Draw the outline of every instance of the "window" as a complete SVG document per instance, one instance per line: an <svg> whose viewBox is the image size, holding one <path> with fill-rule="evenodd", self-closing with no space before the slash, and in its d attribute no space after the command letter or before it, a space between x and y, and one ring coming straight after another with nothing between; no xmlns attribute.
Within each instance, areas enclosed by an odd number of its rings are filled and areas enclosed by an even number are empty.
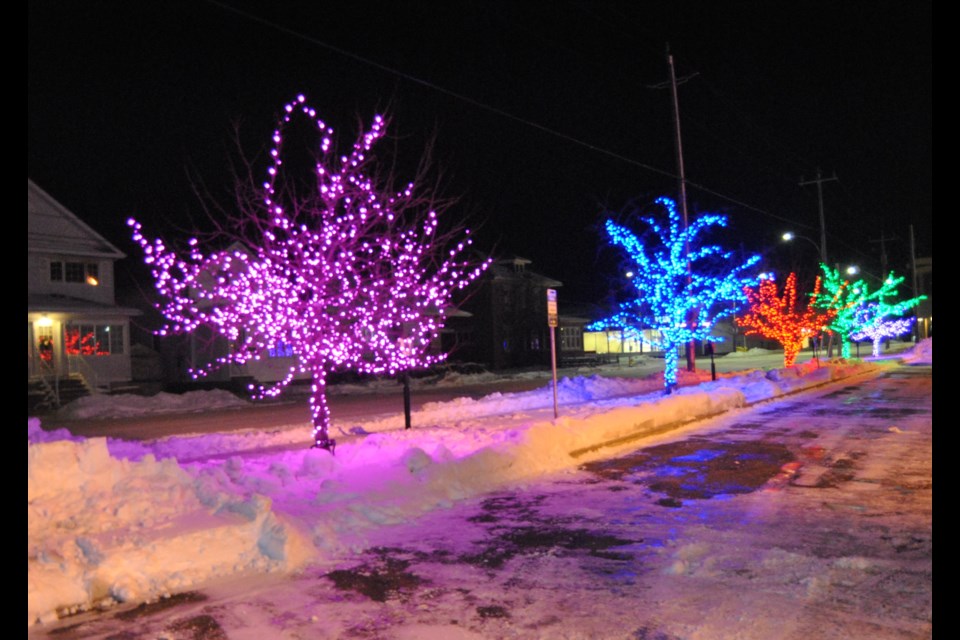
<svg viewBox="0 0 960 640"><path fill-rule="evenodd" d="M83 263L69 262L64 264L65 282L84 282L84 267Z"/></svg>
<svg viewBox="0 0 960 640"><path fill-rule="evenodd" d="M124 327L120 325L74 324L67 324L65 328L64 345L67 355L92 355L99 356L124 353Z"/></svg>
<svg viewBox="0 0 960 640"><path fill-rule="evenodd" d="M560 334L561 350L583 350L583 335L581 327L560 327Z"/></svg>
<svg viewBox="0 0 960 640"><path fill-rule="evenodd" d="M50 261L50 281L55 282L82 283L88 283L94 285L99 284L99 269L97 263L70 262L58 261Z"/></svg>
<svg viewBox="0 0 960 640"><path fill-rule="evenodd" d="M270 358L289 357L293 357L295 354L292 346L281 341L278 341L274 347L268 349L268 355Z"/></svg>
<svg viewBox="0 0 960 640"><path fill-rule="evenodd" d="M531 333L529 345L531 351L540 351L541 349L540 336L538 331Z"/></svg>

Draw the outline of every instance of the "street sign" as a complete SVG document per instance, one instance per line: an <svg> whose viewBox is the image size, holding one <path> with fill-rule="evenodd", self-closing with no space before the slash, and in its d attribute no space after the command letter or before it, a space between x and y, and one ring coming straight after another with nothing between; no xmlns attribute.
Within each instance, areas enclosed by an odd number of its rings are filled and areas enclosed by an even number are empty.
<svg viewBox="0 0 960 640"><path fill-rule="evenodd" d="M554 418L556 420L558 416L556 352L556 339L555 335L558 324L558 319L556 295L556 290L552 289L547 289L547 305L548 325L550 329L551 353L551 366L552 370Z"/></svg>
<svg viewBox="0 0 960 640"><path fill-rule="evenodd" d="M552 289L547 289L547 309L548 327L558 327L558 317L556 295L556 290Z"/></svg>

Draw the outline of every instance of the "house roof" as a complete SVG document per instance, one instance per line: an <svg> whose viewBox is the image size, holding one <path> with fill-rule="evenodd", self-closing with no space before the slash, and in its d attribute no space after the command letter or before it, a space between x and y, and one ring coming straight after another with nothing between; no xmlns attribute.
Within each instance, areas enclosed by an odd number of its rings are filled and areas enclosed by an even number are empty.
<svg viewBox="0 0 960 640"><path fill-rule="evenodd" d="M523 258L515 257L513 258L504 258L495 260L488 268L487 272L494 280L525 280L547 288L557 288L562 286L562 282L532 271L526 268L532 261Z"/></svg>
<svg viewBox="0 0 960 640"><path fill-rule="evenodd" d="M65 313L108 316L134 316L143 315L141 310L107 304L56 294L28 294L28 313Z"/></svg>
<svg viewBox="0 0 960 640"><path fill-rule="evenodd" d="M28 252L36 252L120 259L126 255L62 205L28 178Z"/></svg>

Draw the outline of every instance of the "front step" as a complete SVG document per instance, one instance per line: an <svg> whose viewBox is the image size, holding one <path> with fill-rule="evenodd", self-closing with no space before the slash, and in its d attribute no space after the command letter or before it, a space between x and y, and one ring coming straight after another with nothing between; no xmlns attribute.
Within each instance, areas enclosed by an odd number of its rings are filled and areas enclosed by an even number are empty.
<svg viewBox="0 0 960 640"><path fill-rule="evenodd" d="M35 413L43 411L52 411L74 400L92 394L82 377L74 375L60 377L57 383L57 390L59 398L59 406L56 402L56 398L51 393L54 382L50 381L46 383L42 380L28 380L28 413Z"/></svg>

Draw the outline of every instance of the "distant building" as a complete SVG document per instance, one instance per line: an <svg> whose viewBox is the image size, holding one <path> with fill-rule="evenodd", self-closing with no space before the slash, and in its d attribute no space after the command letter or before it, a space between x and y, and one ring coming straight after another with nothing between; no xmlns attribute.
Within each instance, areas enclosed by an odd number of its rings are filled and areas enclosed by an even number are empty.
<svg viewBox="0 0 960 640"><path fill-rule="evenodd" d="M232 353L234 344L209 325L201 325L186 335L169 335L158 340L160 350L164 357L168 384L178 385L185 382L192 386L228 387L240 391L253 382L268 384L276 383L288 376L291 369L299 369L299 358L295 356L290 345L279 343L272 348L263 350L259 356L243 364L230 363L223 365L216 365ZM200 299L197 304L198 308L208 310L218 304L218 300ZM227 247L229 253L240 252L251 255L249 250L241 244L236 242ZM307 380L312 377L312 373L297 371L292 378L296 380ZM209 369L208 373L195 379L190 373L190 369L197 370ZM235 269L240 267L235 263Z"/></svg>
<svg viewBox="0 0 960 640"><path fill-rule="evenodd" d="M563 283L528 269L532 261L519 257L496 259L475 285L468 299L460 307L469 315L459 318L449 317L443 348L450 351L451 360L476 362L498 369L533 366L549 366L551 354L550 330L547 317L547 290L561 288ZM558 326L555 332L558 362L583 356L583 328L589 320L574 313L564 312L571 307L563 302L562 293L558 297Z"/></svg>
<svg viewBox="0 0 960 640"><path fill-rule="evenodd" d="M28 356L28 385L32 381L46 390L47 402L52 405L59 404L60 381L68 378L81 380L91 391L106 390L131 381L130 318L140 314L139 310L117 306L115 300L114 263L126 256L103 237L34 183L28 179L28 316L27 320Z"/></svg>
<svg viewBox="0 0 960 640"><path fill-rule="evenodd" d="M639 336L632 336L621 330L610 329L603 331L584 331L584 352L602 355L606 354L611 361L616 357L628 362L631 355L646 354L662 355L662 339L659 331L654 329L644 329L639 332ZM712 343L715 355L723 355L738 350L745 351L751 348L761 348L776 349L781 348L778 342L754 335L745 336L742 328L737 327L733 319L726 318L718 321L713 327L709 335L720 340ZM700 357L709 355L706 341L697 341L696 355ZM681 355L686 354L686 345L680 345L676 347Z"/></svg>

